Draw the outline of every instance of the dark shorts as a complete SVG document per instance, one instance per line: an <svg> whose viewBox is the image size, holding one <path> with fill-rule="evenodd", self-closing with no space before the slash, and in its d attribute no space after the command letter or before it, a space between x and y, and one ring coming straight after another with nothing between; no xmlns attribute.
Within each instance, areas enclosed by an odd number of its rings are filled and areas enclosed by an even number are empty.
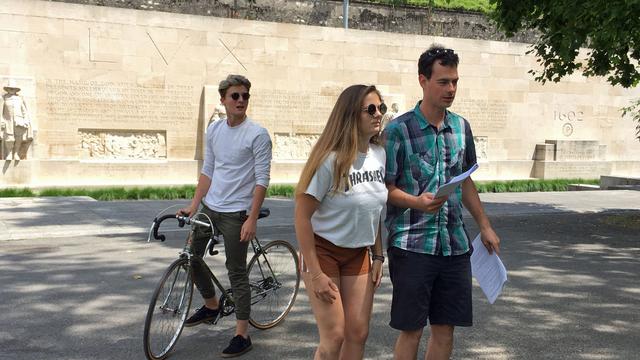
<svg viewBox="0 0 640 360"><path fill-rule="evenodd" d="M427 320L431 324L461 326L472 326L472 283L470 257L470 253L456 256L437 256L406 251L392 246L388 251L390 277L393 285L393 293L390 326L396 330L409 331L421 329L427 325Z"/></svg>

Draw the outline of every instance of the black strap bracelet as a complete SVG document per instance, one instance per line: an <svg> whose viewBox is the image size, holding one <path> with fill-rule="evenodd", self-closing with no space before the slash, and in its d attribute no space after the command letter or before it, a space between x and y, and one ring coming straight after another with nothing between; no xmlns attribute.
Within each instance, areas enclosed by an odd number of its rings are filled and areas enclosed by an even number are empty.
<svg viewBox="0 0 640 360"><path fill-rule="evenodd" d="M385 257L381 255L372 255L372 260L378 260L382 262L383 264L385 260Z"/></svg>

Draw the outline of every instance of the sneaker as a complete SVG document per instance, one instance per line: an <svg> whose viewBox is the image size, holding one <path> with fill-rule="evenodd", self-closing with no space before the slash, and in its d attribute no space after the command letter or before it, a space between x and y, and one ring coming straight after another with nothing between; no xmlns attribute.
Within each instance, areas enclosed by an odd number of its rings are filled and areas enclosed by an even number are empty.
<svg viewBox="0 0 640 360"><path fill-rule="evenodd" d="M223 351L221 356L224 358L227 358L239 356L251 350L252 349L252 345L250 337L245 338L240 335L235 335L230 342L229 346L225 349Z"/></svg>
<svg viewBox="0 0 640 360"><path fill-rule="evenodd" d="M203 305L200 309L199 309L189 318L185 322L185 326L188 327L194 326L202 323L215 320L218 316L219 310L215 309L215 310L210 309Z"/></svg>

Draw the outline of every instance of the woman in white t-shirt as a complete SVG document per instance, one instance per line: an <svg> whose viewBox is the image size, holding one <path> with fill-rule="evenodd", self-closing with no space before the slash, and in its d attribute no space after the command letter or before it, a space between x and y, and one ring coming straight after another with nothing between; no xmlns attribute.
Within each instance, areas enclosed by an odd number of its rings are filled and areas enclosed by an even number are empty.
<svg viewBox="0 0 640 360"><path fill-rule="evenodd" d="M295 228L301 252L301 266L306 287L319 330L320 340L314 359L362 359L368 333L374 290L381 282L383 261L380 226L382 210L387 200L387 190L384 182L385 164L385 151L378 143L382 116L386 111L386 107L378 90L374 86L354 85L345 89L340 95L324 129L312 151L301 175L296 191Z"/></svg>

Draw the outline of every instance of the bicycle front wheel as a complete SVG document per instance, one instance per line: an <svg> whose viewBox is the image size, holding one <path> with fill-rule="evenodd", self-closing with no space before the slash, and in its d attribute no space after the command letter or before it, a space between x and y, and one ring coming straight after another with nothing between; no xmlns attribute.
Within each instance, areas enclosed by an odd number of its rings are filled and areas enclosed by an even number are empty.
<svg viewBox="0 0 640 360"><path fill-rule="evenodd" d="M182 331L191 302L193 290L193 283L191 279L191 270L187 259L178 259L170 265L161 279L151 299L146 318L144 332L144 349L147 359L154 360L166 358L175 345Z"/></svg>
<svg viewBox="0 0 640 360"><path fill-rule="evenodd" d="M253 256L248 266L249 279L251 290L251 315L249 321L251 325L259 329L267 329L275 326L283 320L289 312L293 305L299 288L300 276L298 265L298 259L295 249L286 241L273 241L262 247L262 251Z"/></svg>

